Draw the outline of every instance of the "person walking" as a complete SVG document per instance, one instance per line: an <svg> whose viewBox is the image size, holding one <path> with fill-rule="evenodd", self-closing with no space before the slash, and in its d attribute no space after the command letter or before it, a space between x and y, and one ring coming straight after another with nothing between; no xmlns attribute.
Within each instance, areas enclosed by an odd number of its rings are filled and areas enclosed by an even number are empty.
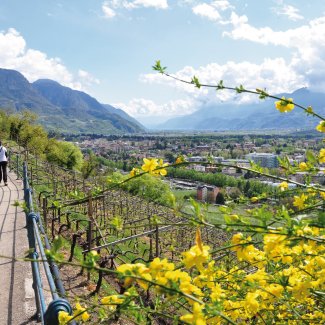
<svg viewBox="0 0 325 325"><path fill-rule="evenodd" d="M2 144L0 140L0 184L3 178L3 180L6 187L7 185L7 172L8 154L7 150Z"/></svg>

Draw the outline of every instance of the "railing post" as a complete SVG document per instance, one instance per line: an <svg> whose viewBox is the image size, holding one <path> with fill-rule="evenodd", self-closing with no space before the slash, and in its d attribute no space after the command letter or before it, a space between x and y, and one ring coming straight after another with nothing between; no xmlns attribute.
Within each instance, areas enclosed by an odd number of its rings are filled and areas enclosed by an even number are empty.
<svg viewBox="0 0 325 325"><path fill-rule="evenodd" d="M66 312L71 315L72 313L72 309L68 301L64 299L60 298L52 301L49 305L45 313L44 318L44 324L47 325L59 325L59 321L58 318L59 312L62 311Z"/></svg>
<svg viewBox="0 0 325 325"><path fill-rule="evenodd" d="M41 232L44 236L46 250L51 248L50 247L47 236L45 232L38 214L33 211L32 190L29 186L27 168L27 163L24 161L23 168L24 197L28 209L26 216L28 236L30 251L29 256L31 259L33 278L33 287L35 291L35 295L38 321L46 325L58 325L59 321L58 316L60 311L64 311L72 315L72 309L68 301L59 297L59 293L63 296L65 296L65 291L56 264L52 261L47 260L43 243L41 237ZM43 285L40 273L38 259L37 246L39 250L44 264L44 268L52 296L53 300L49 305L47 309L43 292ZM43 210L47 205L43 198ZM75 325L75 322L70 323Z"/></svg>

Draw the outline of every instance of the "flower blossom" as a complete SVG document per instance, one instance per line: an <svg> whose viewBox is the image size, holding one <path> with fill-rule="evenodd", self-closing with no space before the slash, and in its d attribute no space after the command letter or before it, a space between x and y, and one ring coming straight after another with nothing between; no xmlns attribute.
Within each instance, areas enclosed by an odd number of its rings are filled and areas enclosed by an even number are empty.
<svg viewBox="0 0 325 325"><path fill-rule="evenodd" d="M278 101L275 102L275 106L277 110L279 110L281 113L288 112L294 109L293 99L291 98L286 99L285 97L282 97L282 99Z"/></svg>

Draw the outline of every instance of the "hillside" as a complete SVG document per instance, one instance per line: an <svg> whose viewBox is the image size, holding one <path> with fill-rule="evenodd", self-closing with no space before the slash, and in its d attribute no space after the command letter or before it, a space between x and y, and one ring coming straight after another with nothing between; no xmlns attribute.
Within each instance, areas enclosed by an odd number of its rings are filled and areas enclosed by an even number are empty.
<svg viewBox="0 0 325 325"><path fill-rule="evenodd" d="M314 128L317 121L314 117L308 116L299 108L295 108L292 112L283 114L277 111L274 106L274 100L270 99L266 99L257 103L240 105L225 103L221 103L217 105L208 105L204 106L192 114L171 119L158 127L165 130L214 130L218 131L231 130L287 129L307 129ZM279 94L278 96L292 97L298 103L307 106L311 105L315 111L321 114L325 114L325 94L312 92L305 88L302 88L290 94Z"/></svg>
<svg viewBox="0 0 325 325"><path fill-rule="evenodd" d="M63 86L52 80L44 79L29 83L27 79L21 74L14 70L0 69L0 104L1 108L13 111L20 111L24 109L30 110L38 114L40 122L49 129L54 129L61 132L79 132L108 134L121 133L131 133L140 132L144 130L142 126L131 118L127 119L117 112L108 109L94 98L83 92L74 90Z"/></svg>

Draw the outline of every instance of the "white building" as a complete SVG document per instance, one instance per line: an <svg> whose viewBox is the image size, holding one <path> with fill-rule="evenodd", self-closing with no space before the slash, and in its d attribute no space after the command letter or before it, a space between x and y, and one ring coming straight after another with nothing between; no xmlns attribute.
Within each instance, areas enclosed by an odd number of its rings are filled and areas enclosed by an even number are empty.
<svg viewBox="0 0 325 325"><path fill-rule="evenodd" d="M277 168L279 165L278 156L274 154L270 153L251 153L246 155L246 159L252 160L253 161L258 164L262 167L271 168Z"/></svg>

